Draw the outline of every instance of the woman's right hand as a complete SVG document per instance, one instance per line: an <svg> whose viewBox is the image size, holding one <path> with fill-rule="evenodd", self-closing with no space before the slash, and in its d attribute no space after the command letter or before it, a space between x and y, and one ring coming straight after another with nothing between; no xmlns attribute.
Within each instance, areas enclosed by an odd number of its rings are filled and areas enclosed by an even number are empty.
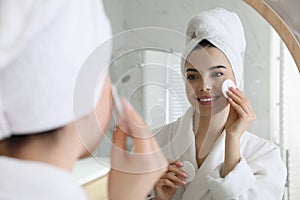
<svg viewBox="0 0 300 200"><path fill-rule="evenodd" d="M122 101L124 113L123 120L118 122L119 127L117 127L113 134L113 143L111 157L111 169L109 174L108 187L109 199L116 200L123 199L121 200L144 199L151 190L156 182L164 173L167 169L168 163L153 135L149 128L144 121L129 103ZM126 148L126 139L131 136L134 147L134 152L129 153Z"/></svg>
<svg viewBox="0 0 300 200"><path fill-rule="evenodd" d="M186 183L187 182L183 181L186 177L187 179L187 174L180 168L183 167L183 163L179 161L175 160L177 161L174 161L169 164L167 172L165 172L163 176L158 180L154 187L155 195L155 200L168 200L172 199L172 198L180 185L185 187Z"/></svg>

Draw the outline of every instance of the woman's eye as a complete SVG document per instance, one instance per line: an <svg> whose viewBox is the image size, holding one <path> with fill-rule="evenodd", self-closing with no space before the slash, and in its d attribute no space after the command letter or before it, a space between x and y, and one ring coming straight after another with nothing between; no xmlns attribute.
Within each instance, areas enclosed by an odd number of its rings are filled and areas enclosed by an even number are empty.
<svg viewBox="0 0 300 200"><path fill-rule="evenodd" d="M198 78L198 76L196 75L187 75L187 79L190 80L194 80Z"/></svg>
<svg viewBox="0 0 300 200"><path fill-rule="evenodd" d="M216 72L212 74L212 77L219 77L223 75L223 73L221 72Z"/></svg>

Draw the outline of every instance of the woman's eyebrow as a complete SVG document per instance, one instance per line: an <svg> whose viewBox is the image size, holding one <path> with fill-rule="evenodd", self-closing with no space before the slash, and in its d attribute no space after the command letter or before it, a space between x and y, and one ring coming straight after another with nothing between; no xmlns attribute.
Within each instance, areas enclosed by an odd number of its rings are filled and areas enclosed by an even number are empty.
<svg viewBox="0 0 300 200"><path fill-rule="evenodd" d="M187 67L186 72L190 71L194 72L198 72L198 70L194 68L188 68Z"/></svg>
<svg viewBox="0 0 300 200"><path fill-rule="evenodd" d="M219 66L214 66L209 68L209 70L212 70L222 68L226 69L226 67L222 65L217 65Z"/></svg>

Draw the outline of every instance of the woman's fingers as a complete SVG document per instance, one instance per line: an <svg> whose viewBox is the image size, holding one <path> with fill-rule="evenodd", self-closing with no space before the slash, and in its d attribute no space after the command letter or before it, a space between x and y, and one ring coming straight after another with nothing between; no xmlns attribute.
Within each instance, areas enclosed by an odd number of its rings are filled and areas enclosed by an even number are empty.
<svg viewBox="0 0 300 200"><path fill-rule="evenodd" d="M234 102L235 103L242 108L245 112L246 113L251 113L251 106L249 100L247 98L240 90L231 88L227 93L227 95L231 98L228 100L232 99Z"/></svg>
<svg viewBox="0 0 300 200"><path fill-rule="evenodd" d="M170 163L170 164L167 171L161 178L163 179L167 179L173 182L177 185L185 185L186 183L183 179L187 178L187 174L180 168L184 165L181 162L176 160L176 161Z"/></svg>
<svg viewBox="0 0 300 200"><path fill-rule="evenodd" d="M167 172L169 173L165 173L161 178L163 179L167 179L171 181L177 185L185 185L186 183L186 182L182 180L177 176L175 176L177 175L171 172Z"/></svg>
<svg viewBox="0 0 300 200"><path fill-rule="evenodd" d="M252 114L250 115L254 116L254 118L256 117L250 102L248 98L246 96L241 90L237 89L236 90L236 94L240 96L243 96L244 101L243 105L245 106L245 111L246 109L247 113Z"/></svg>
<svg viewBox="0 0 300 200"><path fill-rule="evenodd" d="M234 102L242 107L245 111L246 113L248 110L248 108L244 105L248 104L247 98L245 96L241 91L237 89L231 88L228 92L227 94Z"/></svg>
<svg viewBox="0 0 300 200"><path fill-rule="evenodd" d="M178 190L178 186L174 183L171 181L167 179L160 179L157 183L158 187L160 187L167 186L172 188L176 190L177 188Z"/></svg>
<svg viewBox="0 0 300 200"><path fill-rule="evenodd" d="M114 139L114 143L116 143L116 147L113 148L116 152L121 151L120 155L123 155L124 158L120 158L120 161L116 160L115 161L113 166L124 171L132 173L141 173L152 172L160 170L166 171L168 164L154 137L144 121L129 103L128 101L124 100L122 102L124 117L123 115L121 121L122 125L126 129L120 128L116 130L117 135ZM126 137L131 137L133 141L134 150L129 156L125 146ZM127 162L124 161L127 160Z"/></svg>
<svg viewBox="0 0 300 200"><path fill-rule="evenodd" d="M228 101L233 109L239 114L239 116L243 117L247 114L246 113L242 108L242 107L235 102L232 98L228 98Z"/></svg>
<svg viewBox="0 0 300 200"><path fill-rule="evenodd" d="M182 170L182 169L176 167L171 165L169 165L168 170L168 172L170 172L174 174L178 177L183 178L181 179L187 178L187 174L183 171Z"/></svg>
<svg viewBox="0 0 300 200"><path fill-rule="evenodd" d="M113 144L117 147L121 149L126 151L126 137L127 137L125 133L117 126L114 131L113 134Z"/></svg>
<svg viewBox="0 0 300 200"><path fill-rule="evenodd" d="M236 112L238 113L240 117L245 118L250 121L254 120L256 117L250 103L248 99L244 94L243 92L238 89L230 88L230 89L227 93L227 95L231 98L228 98L228 101Z"/></svg>
<svg viewBox="0 0 300 200"><path fill-rule="evenodd" d="M134 148L134 153L150 153L156 151L160 149L152 133L142 118L135 110L130 104L128 101L123 99L122 104L124 112L124 117L123 123L125 123L127 127L128 135L132 137Z"/></svg>
<svg viewBox="0 0 300 200"><path fill-rule="evenodd" d="M183 163L177 160L174 161L169 163L171 164L169 165L174 165L178 167L183 167Z"/></svg>

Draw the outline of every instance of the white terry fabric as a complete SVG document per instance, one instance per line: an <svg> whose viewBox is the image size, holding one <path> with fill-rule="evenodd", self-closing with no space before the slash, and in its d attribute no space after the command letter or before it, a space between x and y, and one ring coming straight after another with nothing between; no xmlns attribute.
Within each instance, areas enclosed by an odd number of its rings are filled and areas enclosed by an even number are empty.
<svg viewBox="0 0 300 200"><path fill-rule="evenodd" d="M237 14L233 12L228 11L222 8L218 8L206 11L205 11L191 18L186 29L187 41L186 40L187 47L185 51L183 56L185 59L192 49L201 41L205 39L209 41L223 52L227 57L232 67L236 80L238 86L241 86L241 83L243 75L243 66L246 44L243 27L241 22ZM182 74L184 74L184 64L182 64Z"/></svg>
<svg viewBox="0 0 300 200"><path fill-rule="evenodd" d="M251 200L255 199L262 200L268 199L277 200L281 200L283 196L287 172L285 166L280 157L280 149L271 142L256 136L248 132L244 133L241 139L241 160L229 174L223 178L220 175L224 159L225 141L225 132L218 138L211 151L199 169L197 167L195 143L195 138L193 130L193 119L194 111L191 106L183 116L176 121L163 127L157 132L156 137L161 147L167 158L172 160L177 159L181 161L190 161L193 165L196 171L196 175L193 181L187 184L185 188L180 185L173 199L176 200L187 200L240 199Z"/></svg>
<svg viewBox="0 0 300 200"><path fill-rule="evenodd" d="M73 93L75 81L79 71L82 65L91 52L103 42L111 37L111 28L107 18L101 1L95 0L25 0L21 1L15 0L0 0L0 7L0 119L0 140L8 137L12 134L29 134L54 129L67 124L74 120L73 105ZM80 107L76 117L78 118L92 111L94 105ZM104 63L108 63L110 58L110 50L107 54ZM102 89L101 85L96 89L99 89L98 94ZM104 72L105 65L101 66Z"/></svg>
<svg viewBox="0 0 300 200"><path fill-rule="evenodd" d="M7 200L65 200L69 199L76 200L85 200L86 198L85 194L83 190L80 186L75 184L73 178L69 172L60 169L44 163L31 161L20 160L7 157L3 156L0 156L0 169L1 173L0 178L0 199Z"/></svg>

